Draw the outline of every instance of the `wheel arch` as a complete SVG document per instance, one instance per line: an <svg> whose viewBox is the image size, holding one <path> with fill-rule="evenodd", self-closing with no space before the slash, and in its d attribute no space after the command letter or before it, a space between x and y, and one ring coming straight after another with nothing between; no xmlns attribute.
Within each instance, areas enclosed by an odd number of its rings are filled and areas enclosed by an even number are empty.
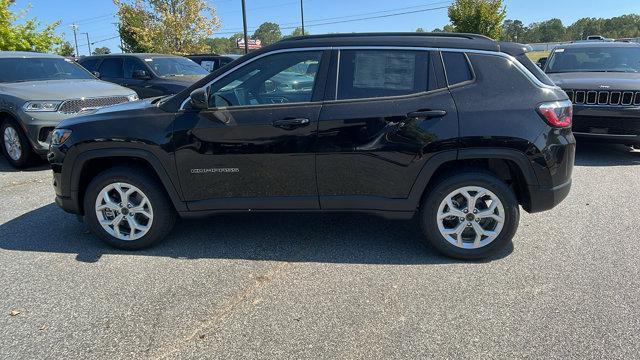
<svg viewBox="0 0 640 360"><path fill-rule="evenodd" d="M74 198L78 210L78 214L84 214L83 207L84 193L89 182L98 174L107 169L117 166L123 166L141 167L157 179L163 185L163 189L168 196L176 211L187 211L186 206L180 195L179 189L174 183L159 159L149 151L141 149L123 148L89 150L79 154L73 163L70 180L70 187L72 198Z"/></svg>

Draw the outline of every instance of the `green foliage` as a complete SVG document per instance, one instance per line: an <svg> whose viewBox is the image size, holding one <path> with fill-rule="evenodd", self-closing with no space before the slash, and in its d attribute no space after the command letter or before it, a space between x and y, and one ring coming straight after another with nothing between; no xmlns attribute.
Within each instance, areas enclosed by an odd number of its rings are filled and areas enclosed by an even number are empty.
<svg viewBox="0 0 640 360"><path fill-rule="evenodd" d="M310 33L309 32L305 30L303 34L302 29L301 27L296 27L293 31L290 36L294 37L306 35L310 35Z"/></svg>
<svg viewBox="0 0 640 360"><path fill-rule="evenodd" d="M60 25L60 20L45 26L41 29L41 24L35 18L23 20L31 7L14 14L9 8L13 4L13 0L0 0L0 50L11 51L25 51L48 52L52 51L56 45L62 45L62 39L59 35L55 34L55 30Z"/></svg>
<svg viewBox="0 0 640 360"><path fill-rule="evenodd" d="M455 0L453 4L449 7L448 14L451 22L457 32L472 33L484 35L497 39L501 37L503 22L506 16L506 10L502 3L502 0Z"/></svg>
<svg viewBox="0 0 640 360"><path fill-rule="evenodd" d="M186 54L206 51L205 39L209 38L221 26L214 8L205 0L113 0L118 9L117 14L119 18L119 33L123 43L123 52L154 52L176 54Z"/></svg>
<svg viewBox="0 0 640 360"><path fill-rule="evenodd" d="M68 41L64 41L60 46L55 49L55 53L61 56L69 57L74 55L75 53L75 49Z"/></svg>
<svg viewBox="0 0 640 360"><path fill-rule="evenodd" d="M237 48L237 39L243 37L243 33L237 33L228 38L209 38L204 40L204 44L208 47L207 48L206 52L218 54L244 54L244 49Z"/></svg>
<svg viewBox="0 0 640 360"><path fill-rule="evenodd" d="M527 37L530 41L528 42L549 42L566 40L566 29L560 19L552 19L545 21L531 24L529 27Z"/></svg>
<svg viewBox="0 0 640 360"><path fill-rule="evenodd" d="M251 38L260 40L263 46L268 45L280 40L282 38L282 34L279 25L275 23L271 22L265 22L260 25L255 31Z"/></svg>
<svg viewBox="0 0 640 360"><path fill-rule="evenodd" d="M110 54L111 52L110 48L106 47L98 47L97 49L96 47L92 53L94 55L99 55Z"/></svg>
<svg viewBox="0 0 640 360"><path fill-rule="evenodd" d="M415 32L422 33L426 32L422 27L418 27L415 31Z"/></svg>
<svg viewBox="0 0 640 360"><path fill-rule="evenodd" d="M527 30L522 21L518 20L505 20L502 27L502 40L511 41L517 41L522 38L525 34Z"/></svg>

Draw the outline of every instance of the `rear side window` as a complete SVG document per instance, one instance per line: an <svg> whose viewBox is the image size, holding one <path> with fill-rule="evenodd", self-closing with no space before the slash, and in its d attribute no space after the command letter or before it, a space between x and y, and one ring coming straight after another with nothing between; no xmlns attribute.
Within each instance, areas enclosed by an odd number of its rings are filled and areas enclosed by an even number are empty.
<svg viewBox="0 0 640 360"><path fill-rule="evenodd" d="M462 83L468 81L473 80L473 73L472 73L466 56L464 53L454 52L443 52L442 55L443 59L448 83L450 86Z"/></svg>
<svg viewBox="0 0 640 360"><path fill-rule="evenodd" d="M96 68L100 60L100 58L94 58L85 60L79 62L84 68L90 71L96 71Z"/></svg>
<svg viewBox="0 0 640 360"><path fill-rule="evenodd" d="M99 71L101 77L110 78L123 78L123 58L105 58L100 66Z"/></svg>
<svg viewBox="0 0 640 360"><path fill-rule="evenodd" d="M353 99L398 96L423 92L427 91L429 53L425 51L391 50L344 50L340 52L339 75L337 94L337 99Z"/></svg>

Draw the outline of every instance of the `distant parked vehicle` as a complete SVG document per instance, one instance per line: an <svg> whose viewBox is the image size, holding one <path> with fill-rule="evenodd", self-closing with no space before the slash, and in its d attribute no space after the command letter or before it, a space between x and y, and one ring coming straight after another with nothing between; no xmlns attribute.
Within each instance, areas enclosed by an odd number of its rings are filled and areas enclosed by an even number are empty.
<svg viewBox="0 0 640 360"><path fill-rule="evenodd" d="M85 57L79 60L80 64L99 78L103 80L115 83L132 89L142 98L147 98L175 94L185 89L208 74L206 70L191 60L183 57L170 55L139 53L141 54L110 54Z"/></svg>
<svg viewBox="0 0 640 360"><path fill-rule="evenodd" d="M137 100L138 96L132 90L97 79L90 73L72 61L56 55L25 52L0 52L0 128L2 135L2 152L13 167L26 167L36 155L44 156L48 149L52 130L62 120L106 106Z"/></svg>
<svg viewBox="0 0 640 360"><path fill-rule="evenodd" d="M573 131L576 137L593 140L639 146L640 142L640 43L588 41L562 45L553 50L544 68L549 77L565 91L574 105Z"/></svg>
<svg viewBox="0 0 640 360"><path fill-rule="evenodd" d="M240 58L242 55L231 54L227 55L205 54L195 54L186 56L188 58L195 62L201 66L207 71L212 72L231 62L236 59Z"/></svg>

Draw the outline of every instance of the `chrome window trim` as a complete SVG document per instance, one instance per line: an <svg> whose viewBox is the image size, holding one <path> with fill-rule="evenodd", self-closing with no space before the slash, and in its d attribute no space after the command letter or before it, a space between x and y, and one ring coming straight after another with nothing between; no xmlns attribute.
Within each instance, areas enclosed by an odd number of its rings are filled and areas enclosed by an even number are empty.
<svg viewBox="0 0 640 360"><path fill-rule="evenodd" d="M552 90L560 90L560 87L545 84L541 81L513 56L502 52L496 51L456 48L426 47L396 46L324 46L320 47L307 47L279 49L263 53L239 64L221 74L204 85L200 88L210 87L213 82L217 81L240 68L257 60L270 55L281 53L307 51L345 50L399 50L422 51L455 52L467 53L501 57L510 61L527 79L540 88ZM179 111L184 110L186 105L190 98L189 95L181 104ZM338 60L336 76L339 77L339 51L338 54ZM337 98L337 89L338 83L336 82L334 102Z"/></svg>

